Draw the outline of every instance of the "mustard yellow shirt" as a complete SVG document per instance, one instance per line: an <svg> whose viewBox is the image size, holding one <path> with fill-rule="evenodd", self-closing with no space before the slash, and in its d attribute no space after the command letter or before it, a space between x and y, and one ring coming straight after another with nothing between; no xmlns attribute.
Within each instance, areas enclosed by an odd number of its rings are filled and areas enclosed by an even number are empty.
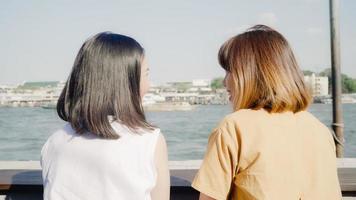
<svg viewBox="0 0 356 200"><path fill-rule="evenodd" d="M337 173L334 141L328 128L312 115L304 110L295 114L291 112L279 113L269 113L264 110L246 110L240 110L225 117L210 135L207 150L203 162L192 184L193 188L209 196L219 200L231 199L246 200L337 200L341 199L341 193Z"/></svg>

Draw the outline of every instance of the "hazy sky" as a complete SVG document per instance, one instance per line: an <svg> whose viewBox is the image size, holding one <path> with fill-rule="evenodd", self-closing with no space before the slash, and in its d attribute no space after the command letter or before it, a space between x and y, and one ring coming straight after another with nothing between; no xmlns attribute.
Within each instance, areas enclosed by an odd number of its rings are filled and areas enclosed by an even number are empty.
<svg viewBox="0 0 356 200"><path fill-rule="evenodd" d="M304 69L319 71L330 66L329 15L328 0L261 0L237 1L189 0L169 1L165 0L135 1L131 0L123 1L55 1L26 1L12 0L0 2L0 84L11 84L31 81L66 80L81 44L89 37L99 32L110 31L131 36L140 42L146 50L147 56L151 70L151 79L153 83L161 83L171 81L182 81L223 76L224 72L219 66L217 60L217 52L221 44L230 37L243 31L250 26L259 23L266 24L272 26L284 34L291 44L294 50L300 65ZM356 11L356 0L340 0L340 11L342 72L356 78Z"/></svg>

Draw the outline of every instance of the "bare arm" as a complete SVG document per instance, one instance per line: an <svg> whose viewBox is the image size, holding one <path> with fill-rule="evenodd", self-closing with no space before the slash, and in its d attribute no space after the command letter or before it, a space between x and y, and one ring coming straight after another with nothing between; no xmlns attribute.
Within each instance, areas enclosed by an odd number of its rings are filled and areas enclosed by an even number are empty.
<svg viewBox="0 0 356 200"><path fill-rule="evenodd" d="M200 195L199 200L215 200L215 199L208 196L203 193L200 193Z"/></svg>
<svg viewBox="0 0 356 200"><path fill-rule="evenodd" d="M161 133L160 135L157 142L155 153L155 161L157 172L157 180L155 188L151 191L151 194L152 200L168 200L170 196L170 176L168 166L167 145L164 137Z"/></svg>

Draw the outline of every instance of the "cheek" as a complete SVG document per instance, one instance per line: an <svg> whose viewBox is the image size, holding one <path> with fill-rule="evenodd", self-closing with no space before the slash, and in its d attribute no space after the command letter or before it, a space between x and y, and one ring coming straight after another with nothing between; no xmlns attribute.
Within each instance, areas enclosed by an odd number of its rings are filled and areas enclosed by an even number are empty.
<svg viewBox="0 0 356 200"><path fill-rule="evenodd" d="M237 95L236 94L236 90L235 85L233 82L232 76L228 76L226 82L226 86L227 90L231 91L230 92L230 95L233 96Z"/></svg>
<svg viewBox="0 0 356 200"><path fill-rule="evenodd" d="M232 89L232 85L233 85L231 77L231 75L228 75L226 78L226 86L230 91Z"/></svg>
<svg viewBox="0 0 356 200"><path fill-rule="evenodd" d="M145 87L144 85L145 91L146 92L148 92L150 85L149 81L146 77L145 83Z"/></svg>
<svg viewBox="0 0 356 200"><path fill-rule="evenodd" d="M148 77L142 77L140 84L140 90L141 96L144 96L147 92L149 89L149 82L147 78Z"/></svg>

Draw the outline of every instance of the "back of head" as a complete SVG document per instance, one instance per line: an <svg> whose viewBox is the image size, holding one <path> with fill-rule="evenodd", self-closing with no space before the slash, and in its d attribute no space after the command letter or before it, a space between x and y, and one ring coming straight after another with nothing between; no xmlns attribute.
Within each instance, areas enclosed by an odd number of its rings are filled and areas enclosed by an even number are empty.
<svg viewBox="0 0 356 200"><path fill-rule="evenodd" d="M283 112L287 111L298 112L307 108L311 101L311 97L309 91L304 82L303 75L297 63L294 55L286 39L280 33L265 25L256 25L245 32L234 37L225 42L220 49L219 54L219 60L220 64L226 71L231 73L234 86L234 95L231 99L235 110L244 109L265 109L270 112Z"/></svg>
<svg viewBox="0 0 356 200"><path fill-rule="evenodd" d="M111 127L108 117L112 116L114 120L118 120L132 129L143 128L151 129L153 127L146 122L145 116L142 107L140 93L140 84L141 66L144 55L144 50L138 42L131 38L126 36L107 32L102 32L90 38L83 44L78 53L71 72L57 103L57 114L64 120L69 122L75 130L79 133L91 132L103 138L115 139L119 137Z"/></svg>

